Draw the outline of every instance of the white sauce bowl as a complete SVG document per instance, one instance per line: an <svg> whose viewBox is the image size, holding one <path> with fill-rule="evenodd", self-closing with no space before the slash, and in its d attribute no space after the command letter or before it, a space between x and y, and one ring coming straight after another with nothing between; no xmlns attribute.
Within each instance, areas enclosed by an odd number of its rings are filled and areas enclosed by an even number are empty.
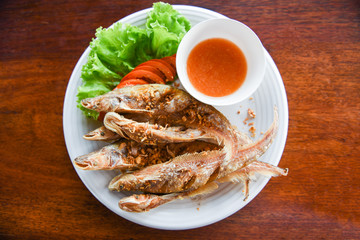
<svg viewBox="0 0 360 240"><path fill-rule="evenodd" d="M182 40L179 45L176 57L176 61L177 73L181 83L185 90L198 100L207 104L219 106L231 105L242 101L250 97L256 90L258 88L264 77L266 64L265 59L265 54L263 46L256 34L248 27L242 23L235 20L223 18L225 19L213 19L202 22L192 27ZM211 39L212 38L221 38L229 40L239 47L244 54L247 62L247 74L243 83L235 92L229 95L221 97L214 97L208 96L198 91L192 84L189 79L187 72L187 60L190 53L197 44L207 39Z"/></svg>

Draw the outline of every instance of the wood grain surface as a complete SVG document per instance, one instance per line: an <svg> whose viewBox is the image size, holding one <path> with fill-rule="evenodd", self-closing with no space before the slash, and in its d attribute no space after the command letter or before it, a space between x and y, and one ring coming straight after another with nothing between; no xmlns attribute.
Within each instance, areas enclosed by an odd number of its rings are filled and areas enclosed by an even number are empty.
<svg viewBox="0 0 360 240"><path fill-rule="evenodd" d="M109 210L93 197L78 177L70 161L65 144L62 127L62 108L67 84L75 64L94 36L95 29L100 26L106 27L118 20L136 11L153 6L151 1L65 1L1 0L0 6L0 141L2 146L0 152L0 239L360 239L360 150L359 146L360 132L360 2L355 0L311 1L260 0L256 1L240 0L226 1L168 1L172 4L194 5L213 10L245 23L255 31L276 63L283 78L287 94L289 107L289 130L285 150L279 166L290 168L288 177L273 178L257 197L244 208L226 219L205 227L183 231L165 231L144 227L123 219Z"/></svg>

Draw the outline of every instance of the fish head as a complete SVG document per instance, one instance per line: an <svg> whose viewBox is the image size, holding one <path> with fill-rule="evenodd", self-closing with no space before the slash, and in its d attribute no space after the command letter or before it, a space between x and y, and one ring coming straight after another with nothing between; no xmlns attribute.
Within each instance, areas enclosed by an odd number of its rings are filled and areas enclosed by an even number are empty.
<svg viewBox="0 0 360 240"><path fill-rule="evenodd" d="M107 112L112 111L124 101L118 96L111 96L107 97L103 96L99 96L99 97L83 99L81 102L81 105L86 108L92 110L94 110L98 112Z"/></svg>

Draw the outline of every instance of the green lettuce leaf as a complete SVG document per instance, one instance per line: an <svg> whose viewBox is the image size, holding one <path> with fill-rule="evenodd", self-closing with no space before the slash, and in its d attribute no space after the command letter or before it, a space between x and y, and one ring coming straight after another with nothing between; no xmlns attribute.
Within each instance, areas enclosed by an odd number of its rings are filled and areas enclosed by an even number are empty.
<svg viewBox="0 0 360 240"><path fill-rule="evenodd" d="M118 73L122 76L126 74L139 64L152 58L152 52L150 48L150 40L146 29L142 29L128 24L124 24L120 22L116 22L112 28L103 29L101 27L96 30L96 38L90 44L92 51L96 52L98 57L104 65L112 71Z"/></svg>
<svg viewBox="0 0 360 240"><path fill-rule="evenodd" d="M154 10L149 13L146 25L147 28L152 30L151 37L152 41L151 46L156 58L160 58L171 55L175 54L177 50L179 44L181 40L186 33L192 27L189 21L177 11L173 9L171 5L166 3L159 2L152 5Z"/></svg>

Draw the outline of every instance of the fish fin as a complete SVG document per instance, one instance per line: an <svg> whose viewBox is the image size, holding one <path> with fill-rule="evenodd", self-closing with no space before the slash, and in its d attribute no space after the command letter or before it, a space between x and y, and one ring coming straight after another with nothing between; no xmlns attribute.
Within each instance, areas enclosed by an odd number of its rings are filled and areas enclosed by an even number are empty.
<svg viewBox="0 0 360 240"><path fill-rule="evenodd" d="M255 160L250 164L246 167L248 167L249 174L259 173L260 174L264 176L270 177L285 176L288 174L288 170L286 167L285 169L272 165L271 164Z"/></svg>
<svg viewBox="0 0 360 240"><path fill-rule="evenodd" d="M251 179L246 170L247 170L246 167L244 168L229 174L217 180L217 181L222 183L227 182L234 182L232 183L242 182L244 185L244 190L243 190L245 197L244 196L244 201L248 198L249 194L249 184Z"/></svg>
<svg viewBox="0 0 360 240"><path fill-rule="evenodd" d="M194 197L198 195L202 195L207 194L212 192L218 188L218 184L215 182L210 182L201 187L197 188L197 189L187 193L187 196L190 197Z"/></svg>
<svg viewBox="0 0 360 240"><path fill-rule="evenodd" d="M249 186L250 180L248 177L244 182L244 188L243 193L244 191L244 197L243 201L246 201L249 195Z"/></svg>
<svg viewBox="0 0 360 240"><path fill-rule="evenodd" d="M246 171L245 171L242 169L239 170L234 172L233 172L219 179L216 180L221 183L230 182L236 183L239 182L245 182L249 177L247 175Z"/></svg>
<svg viewBox="0 0 360 240"><path fill-rule="evenodd" d="M261 175L269 177L282 176L286 176L288 173L288 169L283 169L264 162L257 161L255 160L248 165L219 179L216 180L221 183L227 182L231 182L235 183L238 182L242 182L244 185L244 194L245 196L244 201L248 198L249 194L249 184L251 180L255 180L255 173L261 174Z"/></svg>

